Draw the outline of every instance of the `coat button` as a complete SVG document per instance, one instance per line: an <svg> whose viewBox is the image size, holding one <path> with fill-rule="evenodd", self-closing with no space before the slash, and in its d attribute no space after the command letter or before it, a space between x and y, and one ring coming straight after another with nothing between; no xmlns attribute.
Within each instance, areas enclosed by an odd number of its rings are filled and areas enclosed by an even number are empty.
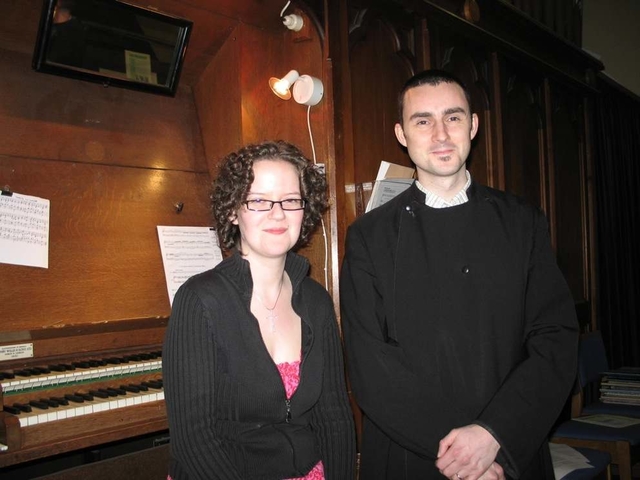
<svg viewBox="0 0 640 480"><path fill-rule="evenodd" d="M465 266L467 265L463 266L461 270L463 274L467 274L471 271L470 270L469 266Z"/></svg>

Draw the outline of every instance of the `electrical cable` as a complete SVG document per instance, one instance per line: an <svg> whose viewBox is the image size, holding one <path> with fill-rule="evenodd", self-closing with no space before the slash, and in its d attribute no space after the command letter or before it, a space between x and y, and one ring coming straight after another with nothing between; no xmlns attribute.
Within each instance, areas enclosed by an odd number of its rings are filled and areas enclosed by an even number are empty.
<svg viewBox="0 0 640 480"><path fill-rule="evenodd" d="M280 17L283 17L284 13L289 6L291 2L290 0L286 3L286 4L282 10L280 14Z"/></svg>
<svg viewBox="0 0 640 480"><path fill-rule="evenodd" d="M321 217L321 225L324 242L324 271L325 287L327 291L329 290L328 275L328 242L325 224L323 219ZM318 166L317 161L316 154L310 120L310 114L311 106L308 106L307 113L307 124L310 141L311 145L312 153L312 158L313 162L316 167ZM326 164L324 174L326 178Z"/></svg>

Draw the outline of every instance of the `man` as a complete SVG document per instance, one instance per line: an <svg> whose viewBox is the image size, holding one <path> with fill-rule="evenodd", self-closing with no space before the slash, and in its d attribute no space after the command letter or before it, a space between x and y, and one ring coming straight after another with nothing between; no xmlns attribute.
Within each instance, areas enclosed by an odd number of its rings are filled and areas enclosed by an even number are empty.
<svg viewBox="0 0 640 480"><path fill-rule="evenodd" d="M420 73L407 82L399 97L399 123L394 126L397 139L406 148L417 169L417 181L399 196L356 220L349 228L341 277L342 318L349 376L355 398L364 413L361 447L361 480L424 480L448 478L453 480L554 479L546 437L569 395L576 369L577 330L574 303L552 252L546 218L539 210L508 194L474 183L465 167L479 118L470 111L469 95L462 83L446 72L433 70Z"/></svg>

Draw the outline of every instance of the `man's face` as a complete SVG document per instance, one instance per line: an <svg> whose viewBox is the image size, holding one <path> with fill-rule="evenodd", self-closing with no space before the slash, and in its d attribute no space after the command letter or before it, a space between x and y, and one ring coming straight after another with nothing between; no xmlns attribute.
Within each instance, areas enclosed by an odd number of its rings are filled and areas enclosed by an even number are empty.
<svg viewBox="0 0 640 480"><path fill-rule="evenodd" d="M471 149L471 141L477 133L478 123L477 115L472 115L463 90L460 86L454 83L441 83L436 86L422 85L408 90L404 95L403 125L395 124L395 131L398 141L407 148L410 157L416 166L419 182L425 185L447 178L456 181L466 181L465 172L465 163Z"/></svg>

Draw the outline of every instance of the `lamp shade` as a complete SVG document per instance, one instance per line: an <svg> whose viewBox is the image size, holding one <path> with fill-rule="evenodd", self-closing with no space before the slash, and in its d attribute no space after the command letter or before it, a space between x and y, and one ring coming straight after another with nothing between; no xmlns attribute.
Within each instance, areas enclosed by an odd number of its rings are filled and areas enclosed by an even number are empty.
<svg viewBox="0 0 640 480"><path fill-rule="evenodd" d="M290 89L293 84L299 79L299 73L295 70L291 70L281 79L275 77L271 77L269 81L269 85L271 89L275 95L282 99L287 100L291 98L291 93Z"/></svg>

